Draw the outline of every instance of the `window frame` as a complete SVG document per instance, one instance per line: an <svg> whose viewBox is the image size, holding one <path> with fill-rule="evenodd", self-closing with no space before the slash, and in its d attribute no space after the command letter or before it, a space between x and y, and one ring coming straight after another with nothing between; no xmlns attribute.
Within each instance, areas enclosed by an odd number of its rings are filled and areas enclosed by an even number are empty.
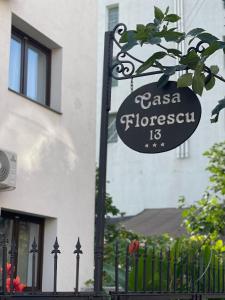
<svg viewBox="0 0 225 300"><path fill-rule="evenodd" d="M35 216L18 213L4 210L1 210L0 216L3 218L12 220L13 222L13 226L12 239L14 239L16 243L17 247L18 247L19 234L18 227L18 222L21 221L29 222L34 223L39 225L39 234L37 243L38 245L38 259L36 267L37 273L37 279L35 289L37 291L42 289L42 280L43 264L43 260L44 238L44 218L37 217ZM15 260L15 274L17 274L17 270L18 258L16 255ZM31 286L26 287L27 291L31 290ZM18 252L17 250L17 254L18 256Z"/></svg>
<svg viewBox="0 0 225 300"><path fill-rule="evenodd" d="M11 34L11 38L14 38L20 40L21 44L21 53L20 76L20 91L18 92L14 90L9 87L9 90L14 92L40 105L50 107L50 102L51 80L51 50L46 47L28 35L17 28L13 26L12 27ZM28 51L29 45L43 52L46 57L46 89L45 100L44 104L42 103L38 100L31 98L26 95L27 89L27 79L28 57Z"/></svg>

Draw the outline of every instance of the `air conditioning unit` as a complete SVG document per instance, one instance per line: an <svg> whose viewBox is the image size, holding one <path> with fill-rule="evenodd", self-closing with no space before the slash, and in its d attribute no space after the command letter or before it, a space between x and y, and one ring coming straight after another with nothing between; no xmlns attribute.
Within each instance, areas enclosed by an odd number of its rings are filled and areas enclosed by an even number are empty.
<svg viewBox="0 0 225 300"><path fill-rule="evenodd" d="M9 151L1 150L0 151L0 192L3 191L8 191L12 190L16 188L16 173L17 159L17 155L14 153Z"/></svg>

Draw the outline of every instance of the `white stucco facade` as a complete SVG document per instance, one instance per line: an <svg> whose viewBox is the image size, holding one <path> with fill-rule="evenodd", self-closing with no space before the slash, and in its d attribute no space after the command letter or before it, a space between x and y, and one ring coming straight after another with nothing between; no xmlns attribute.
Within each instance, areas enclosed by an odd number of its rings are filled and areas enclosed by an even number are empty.
<svg viewBox="0 0 225 300"><path fill-rule="evenodd" d="M200 100L202 107L202 118L196 131L188 141L187 158L177 158L178 149L159 154L141 154L130 149L122 143L121 139L114 143L108 143L107 184L107 190L111 195L115 204L121 211L125 211L129 215L135 214L146 208L176 207L179 196L185 196L188 203L192 203L201 197L208 183L208 175L205 170L207 159L201 155L206 150L215 142L224 140L224 130L225 124L224 111L221 112L218 123L214 124L210 123L211 112L219 100L224 97L224 83L217 81L213 91L204 92ZM186 32L197 27L203 28L223 41L224 33L224 18L225 12L223 0L201 0L174 0L161 1L137 0L98 0L99 9L98 16L98 54L97 117L98 122L100 118L103 45L104 30L107 30L107 17L108 7L118 6L119 12L119 22L126 24L128 29L135 29L136 24L146 24L152 21L154 17L154 6L159 6L164 12L168 5L171 13L176 13L182 17L182 22L178 24L179 28ZM118 86L112 87L112 103L111 112L116 113L121 103L130 93L130 80L126 81L119 81ZM143 60L149 57L156 48L148 45L132 50L132 54ZM224 56L222 50L210 58L209 65L217 64L220 68L220 73L224 76ZM156 81L158 77L144 77L134 80L134 89L148 83ZM97 124L97 135L99 139L99 124Z"/></svg>
<svg viewBox="0 0 225 300"><path fill-rule="evenodd" d="M53 256L50 254L56 235L62 252L58 260L58 290L73 290L75 282L75 257L73 253L77 239L80 236L83 253L80 264L80 285L84 287L84 282L93 277L94 214L95 178L95 125L96 61L96 2L91 0L11 0L0 0L0 93L0 148L16 152L18 157L17 172L17 185L16 190L8 192L0 192L0 205L1 209L39 216L45 219L42 286L44 290L53 290ZM60 113L52 111L13 92L8 89L8 80L11 28L12 23L17 23L31 34L36 34L39 39L43 39L44 43L52 49L51 100L52 108Z"/></svg>

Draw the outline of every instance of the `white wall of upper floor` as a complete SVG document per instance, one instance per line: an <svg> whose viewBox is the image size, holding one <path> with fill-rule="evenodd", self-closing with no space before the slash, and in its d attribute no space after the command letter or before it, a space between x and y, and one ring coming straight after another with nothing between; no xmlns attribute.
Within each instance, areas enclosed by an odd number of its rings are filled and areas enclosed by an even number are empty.
<svg viewBox="0 0 225 300"><path fill-rule="evenodd" d="M111 195L115 204L129 215L136 214L145 208L176 207L179 196L184 195L189 203L199 199L202 195L208 183L208 175L205 170L207 159L201 154L215 142L224 140L224 132L225 124L224 111L221 112L218 123L214 124L210 123L211 112L219 100L224 97L224 83L217 81L213 90L204 93L200 99L202 106L202 118L196 131L189 140L189 158L177 159L177 149L159 154L142 154L135 152L124 145L120 139L115 143L108 143L107 178L108 179L107 190ZM136 24L146 24L152 21L154 17L154 5L164 10L169 6L171 13L176 13L181 16L183 21L179 25L186 32L197 27L203 28L223 40L224 34L224 24L225 8L222 0L169 0L165 1L131 0L98 0L98 68L97 91L97 156L99 147L99 133L102 81L102 69L104 38L104 32L107 28L107 7L118 4L119 10L119 22L126 24L128 29L135 29ZM118 86L112 88L112 101L111 112L116 112L123 101L131 92L130 80L119 81ZM141 48L136 47L130 52L140 59L144 60L156 50L155 46L145 45ZM220 67L220 74L224 77L225 63L224 53L220 51L209 60L209 65L216 64ZM134 89L146 84L157 80L157 76L139 78L134 80ZM184 45L186 50L189 45Z"/></svg>
<svg viewBox="0 0 225 300"><path fill-rule="evenodd" d="M0 148L16 152L18 156L17 175L17 189L10 192L0 192L0 208L46 217L44 255L43 289L52 289L53 257L49 254L57 234L62 253L59 258L58 290L70 290L74 289L75 259L73 251L79 235L83 250L80 266L81 285L92 277L94 234L95 163L96 79L96 2L91 0L8 0L0 0L0 126ZM8 90L9 61L12 14L18 17L54 44L59 45L60 53L58 62L56 53L54 68L52 72L52 84L54 88L51 92L52 103L57 100L61 114L56 113Z"/></svg>

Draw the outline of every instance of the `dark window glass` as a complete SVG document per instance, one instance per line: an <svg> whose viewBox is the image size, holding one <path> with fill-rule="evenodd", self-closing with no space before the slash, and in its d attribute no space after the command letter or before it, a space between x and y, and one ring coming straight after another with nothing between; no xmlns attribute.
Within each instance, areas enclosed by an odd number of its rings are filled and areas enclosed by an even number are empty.
<svg viewBox="0 0 225 300"><path fill-rule="evenodd" d="M108 128L108 143L116 143L118 139L118 136L116 128L116 114L111 114L109 115Z"/></svg>
<svg viewBox="0 0 225 300"><path fill-rule="evenodd" d="M15 259L15 272L14 277L19 276L22 283L23 283L29 288L32 284L32 256L30 252L35 237L39 252L36 256L36 262L35 287L40 290L41 276L41 269L43 241L43 228L44 220L40 218L6 212L2 211L0 218L0 232L5 232L8 241L7 248L9 253L13 239L16 244L17 251ZM0 246L0 265L2 265L2 249ZM8 252L7 262L10 262L10 256Z"/></svg>
<svg viewBox="0 0 225 300"><path fill-rule="evenodd" d="M24 95L30 99L40 103L44 105L50 105L49 96L50 98L50 62L51 54L50 50L41 45L40 44L16 29L13 29L11 39L10 55L9 76L9 88L14 91Z"/></svg>

